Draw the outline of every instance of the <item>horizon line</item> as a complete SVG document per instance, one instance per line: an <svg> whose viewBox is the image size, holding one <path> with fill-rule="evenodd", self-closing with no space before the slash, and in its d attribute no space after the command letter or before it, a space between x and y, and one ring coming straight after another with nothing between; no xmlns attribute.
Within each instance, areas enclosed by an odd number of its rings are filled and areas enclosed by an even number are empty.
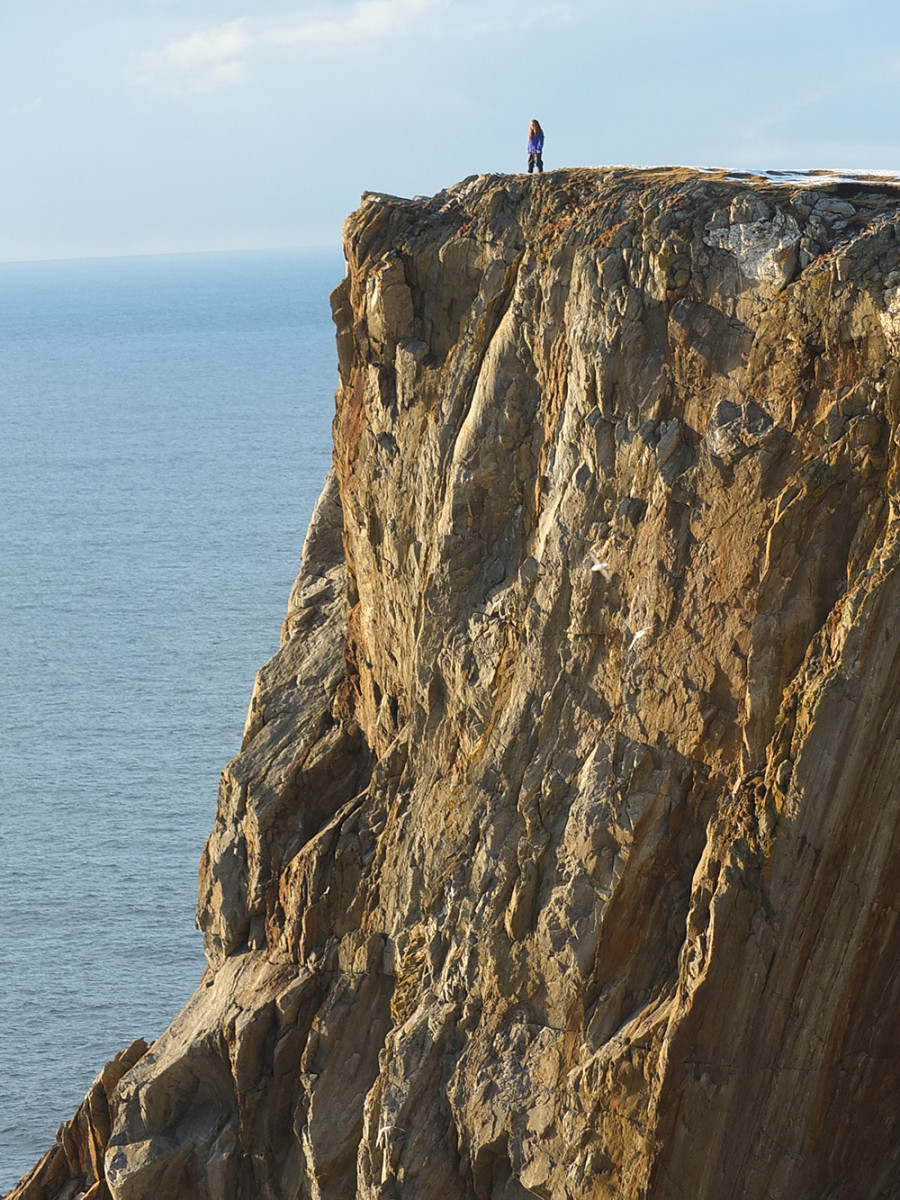
<svg viewBox="0 0 900 1200"><path fill-rule="evenodd" d="M316 252L343 253L339 239L337 243L316 242L297 245L234 247L214 249L113 252L109 253L57 255L42 257L0 258L0 267L26 265L64 263L95 262L124 259L139 259L185 257L199 257L231 254L235 255L268 254L294 252Z"/></svg>

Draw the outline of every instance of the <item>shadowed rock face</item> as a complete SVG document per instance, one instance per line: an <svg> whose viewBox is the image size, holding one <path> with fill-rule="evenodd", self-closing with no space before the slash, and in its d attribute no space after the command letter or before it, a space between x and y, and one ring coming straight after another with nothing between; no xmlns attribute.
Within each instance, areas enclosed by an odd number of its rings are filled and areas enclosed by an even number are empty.
<svg viewBox="0 0 900 1200"><path fill-rule="evenodd" d="M310 528L278 655L258 675L241 752L224 771L217 817L202 863L199 914L211 965L189 1006L118 1084L97 1192L121 1200L524 1200L875 1200L900 1194L900 1022L898 822L900 815L900 528L896 506L900 388L900 192L874 183L823 186L679 171L577 170L527 177L478 177L427 200L367 195L344 229L349 275L333 296L340 364L333 469ZM15 1195L54 1198L81 1176L56 1168Z"/></svg>

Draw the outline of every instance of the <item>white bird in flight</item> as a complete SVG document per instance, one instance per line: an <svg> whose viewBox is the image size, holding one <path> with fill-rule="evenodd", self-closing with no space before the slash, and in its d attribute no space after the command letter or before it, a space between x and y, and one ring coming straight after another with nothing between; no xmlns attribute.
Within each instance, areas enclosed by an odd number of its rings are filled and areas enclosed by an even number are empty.
<svg viewBox="0 0 900 1200"><path fill-rule="evenodd" d="M591 572L600 572L605 580L610 580L609 563L606 561L600 562L593 550L589 548L589 555L592 562Z"/></svg>

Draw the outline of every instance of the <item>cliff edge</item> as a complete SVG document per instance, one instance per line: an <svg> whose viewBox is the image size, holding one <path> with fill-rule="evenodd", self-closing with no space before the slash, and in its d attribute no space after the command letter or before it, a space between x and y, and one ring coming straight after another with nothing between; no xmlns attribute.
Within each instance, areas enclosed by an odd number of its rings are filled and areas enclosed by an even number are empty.
<svg viewBox="0 0 900 1200"><path fill-rule="evenodd" d="M112 1197L116 1200L788 1200L875 1200L900 1195L900 927L900 706L900 531L897 472L900 419L900 189L878 180L784 179L687 171L614 169L473 178L430 199L368 195L344 227L348 275L333 297L340 367L333 469L311 523L278 654L257 676L241 751L223 772L216 821L201 864L199 912L210 965L195 996L161 1039L130 1051L104 1078L100 1122L87 1104L13 1196L18 1200Z"/></svg>

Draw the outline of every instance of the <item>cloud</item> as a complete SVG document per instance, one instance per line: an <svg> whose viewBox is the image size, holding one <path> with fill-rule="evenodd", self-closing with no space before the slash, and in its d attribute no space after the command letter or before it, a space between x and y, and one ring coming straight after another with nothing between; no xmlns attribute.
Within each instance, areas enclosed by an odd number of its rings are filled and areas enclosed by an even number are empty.
<svg viewBox="0 0 900 1200"><path fill-rule="evenodd" d="M244 57L254 42L245 20L236 20L210 28L193 32L187 36L170 41L163 49L146 52L132 61L130 74L134 82L161 90L175 92L206 92L241 82L248 76Z"/></svg>
<svg viewBox="0 0 900 1200"><path fill-rule="evenodd" d="M297 51L320 52L361 49L415 33L445 36L485 36L544 22L561 23L571 18L571 6L563 0L524 0L495 4L488 14L480 0L359 0L338 13L322 8L308 15L271 20L243 18L196 31L136 57L131 64L131 78L136 83L174 93L203 92L243 82L250 77L250 60L264 53Z"/></svg>
<svg viewBox="0 0 900 1200"><path fill-rule="evenodd" d="M13 102L5 106L2 110L4 116L10 117L18 119L36 111L42 107L44 103L44 96L38 96L30 99Z"/></svg>
<svg viewBox="0 0 900 1200"><path fill-rule="evenodd" d="M320 50L364 46L412 31L426 17L442 7L446 0L360 0L339 15L330 15L323 10L308 16L276 21L243 18L196 31L171 41L161 49L148 51L132 60L130 74L133 82L168 92L204 92L243 82L249 75L248 59L268 48Z"/></svg>
<svg viewBox="0 0 900 1200"><path fill-rule="evenodd" d="M235 21L209 30L196 32L183 39L171 42L162 53L165 62L173 68L185 70L204 70L209 67L232 61L246 50L249 40L244 21Z"/></svg>
<svg viewBox="0 0 900 1200"><path fill-rule="evenodd" d="M263 43L309 48L344 47L369 43L412 31L424 19L446 5L442 0L360 0L345 13L334 17L302 18L259 31L259 41Z"/></svg>

